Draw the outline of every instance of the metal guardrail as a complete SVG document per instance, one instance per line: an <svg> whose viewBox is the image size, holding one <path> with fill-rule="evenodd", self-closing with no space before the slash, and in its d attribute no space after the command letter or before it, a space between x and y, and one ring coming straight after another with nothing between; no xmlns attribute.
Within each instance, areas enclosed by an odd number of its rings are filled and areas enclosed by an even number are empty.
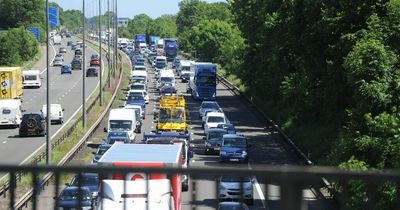
<svg viewBox="0 0 400 210"><path fill-rule="evenodd" d="M123 77L123 73L121 70L119 73L119 79L117 85L114 90L114 92L109 102L104 110L96 121L80 140L64 157L56 166L62 166L69 162L80 150L84 144L93 134L96 131L102 120L108 112L117 95ZM35 193L35 189L31 189L22 196L22 198L15 204L14 209L21 209L25 206L27 206L27 204ZM40 180L40 187L43 188L48 182L53 175L53 173L49 172ZM87 109L87 114L93 108L100 98L98 95L95 100L89 105ZM74 130L77 124L83 119L80 116L74 125ZM67 134L64 138L67 138L73 131L73 130ZM107 84L103 84L105 85L101 88L105 88ZM11 193L13 189L9 187ZM53 143L52 146L53 149ZM11 186L11 184L8 185Z"/></svg>
<svg viewBox="0 0 400 210"><path fill-rule="evenodd" d="M246 177L257 177L262 186L260 186L266 195L265 200L267 209L272 205L274 209L287 210L303 210L305 206L312 206L313 209L324 210L331 210L334 208L329 207L326 200L308 200L303 197L303 190L310 185L316 184L316 180L326 177L344 186L357 182L365 184L366 188L365 194L357 208L368 209L378 209L379 198L375 197L379 192L378 184L385 184L390 183L397 187L400 180L400 170L392 171L349 171L331 167L303 166L255 166L251 169L237 167L227 168L157 168L82 166L53 166L49 167L43 166L16 166L0 165L0 172L8 172L13 180L12 175L16 173L28 173L32 175L32 185L34 188L32 191L32 210L38 209L38 198L41 186L41 182L37 180L38 175L43 174L55 174L54 197L58 196L59 188L61 184L59 180L61 174L70 173L77 174L79 178L84 173L97 173L101 179L111 174L119 174L128 179L128 175L132 173L143 173L147 176L153 174L165 174L165 177L173 177L174 174L187 174L191 177L188 200L183 201L190 209L196 209L203 205L217 209L219 201L223 200L225 191L221 184L223 181L220 177L228 177L237 179L236 183L240 183L238 189L232 190L237 196L231 200L243 201L249 197L244 197L249 190L244 188L245 183L251 181ZM204 198L198 198L198 194L201 190L200 184L206 181L213 183L215 189L209 189L207 197L213 197L204 204ZM345 188L344 191L343 199L338 207L334 209L352 209L350 205L354 198ZM400 205L400 193L397 193L395 200L393 203L393 209L399 209ZM15 196L15 190L11 190L9 203L12 210ZM52 203L46 201L47 207L55 209L58 202L56 198ZM98 195L101 196L105 194L103 187L100 186ZM262 200L254 197L254 205L259 205ZM280 189L276 191L270 189L272 185ZM179 194L171 193L172 196L179 196ZM120 199L122 195L114 195ZM147 195L148 192L140 195ZM127 191L125 186L123 191ZM256 206L255 209L262 208Z"/></svg>

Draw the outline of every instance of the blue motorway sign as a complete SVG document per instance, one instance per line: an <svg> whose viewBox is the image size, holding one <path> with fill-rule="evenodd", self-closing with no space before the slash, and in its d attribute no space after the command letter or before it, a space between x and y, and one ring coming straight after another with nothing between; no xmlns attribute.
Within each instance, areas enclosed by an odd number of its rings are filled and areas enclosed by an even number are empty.
<svg viewBox="0 0 400 210"><path fill-rule="evenodd" d="M59 25L59 8L57 7L50 7L48 8L49 12L49 26L54 27L60 26Z"/></svg>
<svg viewBox="0 0 400 210"><path fill-rule="evenodd" d="M40 28L36 27L31 27L27 28L28 31L32 33L35 37L37 41L39 41L40 35Z"/></svg>

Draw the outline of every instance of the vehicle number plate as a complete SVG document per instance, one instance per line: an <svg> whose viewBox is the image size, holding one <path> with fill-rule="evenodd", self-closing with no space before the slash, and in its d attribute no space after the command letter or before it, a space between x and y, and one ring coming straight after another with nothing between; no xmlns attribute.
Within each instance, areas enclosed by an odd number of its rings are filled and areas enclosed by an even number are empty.
<svg viewBox="0 0 400 210"><path fill-rule="evenodd" d="M34 129L28 129L28 132L34 132L36 130Z"/></svg>
<svg viewBox="0 0 400 210"><path fill-rule="evenodd" d="M240 160L236 158L232 158L232 159L229 160L231 161L235 161L236 162Z"/></svg>

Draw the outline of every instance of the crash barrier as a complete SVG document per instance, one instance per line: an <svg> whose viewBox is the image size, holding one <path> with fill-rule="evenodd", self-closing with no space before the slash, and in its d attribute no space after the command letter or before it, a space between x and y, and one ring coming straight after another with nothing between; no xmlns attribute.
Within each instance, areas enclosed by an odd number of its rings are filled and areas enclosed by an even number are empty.
<svg viewBox="0 0 400 210"><path fill-rule="evenodd" d="M391 186L396 189L400 180L400 171L379 171L375 170L367 171L347 170L331 167L303 166L254 166L250 169L246 167L218 168L172 168L130 167L108 167L92 165L88 166L56 166L52 167L40 166L0 166L0 172L9 172L11 183L8 205L9 209L21 209L15 205L14 199L16 191L14 174L21 173L29 174L32 178L33 193L28 206L34 210L39 209L39 202L45 202L48 209L59 209L63 200L57 198L62 189L61 175L72 174L77 176L80 181L85 173L96 173L100 178L98 192L91 191L90 195L82 196L78 195L88 189L83 186L85 182L81 181L76 185L79 193L74 199L90 200L90 208L97 209L102 201L105 209L109 209L110 204L114 205L113 210L128 209L127 205L139 204L140 202L149 209L155 209L156 203L160 210L164 195L171 197L162 209L170 209L165 207L175 205L175 209L195 209L203 207L217 209L221 201L232 201L239 202L245 210L245 204L252 209L269 209L294 210L317 209L321 210L340 209L380 209L381 197L377 196L381 190L380 186ZM162 193L160 188L152 184L155 179L143 177L151 177L156 174L163 174L165 178L157 178L167 180L177 174L187 174L190 178L188 194L177 193L170 187L165 188L168 192ZM332 206L329 200L311 196L307 192L311 186L315 188L323 176L334 182L340 194L340 203L336 206ZM55 180L51 186L54 192L53 199L48 195L42 197L39 176L48 173L54 174ZM113 181L108 177L116 177L115 173L119 175L119 190L113 190ZM393 209L399 209L399 192L393 201ZM76 206L68 208L86 209L84 202L76 202ZM136 188L132 189L132 177L136 177L140 173L142 179L133 180L133 185L137 181ZM210 190L204 194L204 187L208 182ZM173 196L181 196L185 198L182 202L180 199L174 200ZM251 188L252 197L248 197ZM144 182L144 185L137 185ZM251 203L250 198L254 199Z"/></svg>

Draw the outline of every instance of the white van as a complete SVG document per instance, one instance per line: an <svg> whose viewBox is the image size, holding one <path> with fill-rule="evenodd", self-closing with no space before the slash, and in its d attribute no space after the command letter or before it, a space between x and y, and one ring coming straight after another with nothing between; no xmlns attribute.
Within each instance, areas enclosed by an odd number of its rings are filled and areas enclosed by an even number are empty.
<svg viewBox="0 0 400 210"><path fill-rule="evenodd" d="M149 80L148 79L148 75L146 71L132 71L131 74L131 78L136 77L138 77L145 78L146 84L147 84Z"/></svg>
<svg viewBox="0 0 400 210"><path fill-rule="evenodd" d="M41 83L40 72L39 70L27 70L22 72L23 78L23 86L24 88L31 87L35 87L39 88L41 87Z"/></svg>
<svg viewBox="0 0 400 210"><path fill-rule="evenodd" d="M135 131L137 127L136 122L137 124L136 116L134 110L130 109L119 108L117 109L112 109L109 114L108 126L108 130L106 129L104 130L109 132L114 131L125 131L128 133L129 137L132 142L135 140Z"/></svg>
<svg viewBox="0 0 400 210"><path fill-rule="evenodd" d="M175 76L172 70L170 68L169 70L163 71L160 72L160 76L157 82L157 89L161 88L165 83L172 84L170 85L175 87Z"/></svg>
<svg viewBox="0 0 400 210"><path fill-rule="evenodd" d="M132 181L118 180L103 180L101 184L101 189L103 189L103 195L99 198L99 202L97 206L97 210L103 210L101 209L110 210L108 209L117 210L174 210L174 202L172 188L169 179L160 179L156 180L136 180Z"/></svg>
<svg viewBox="0 0 400 210"><path fill-rule="evenodd" d="M19 99L3 99L1 100L0 101L0 126L8 126L19 127L20 124L22 120L21 100Z"/></svg>
<svg viewBox="0 0 400 210"><path fill-rule="evenodd" d="M191 71L191 66L193 62L194 64L194 61L188 60L180 60L178 65L176 69L176 70L178 73L178 75L180 75L182 71Z"/></svg>
<svg viewBox="0 0 400 210"><path fill-rule="evenodd" d="M50 110L50 119L51 123L57 123L62 124L63 122L63 112L64 110L60 104L50 104L51 109ZM42 106L41 112L42 112L44 117L46 118L47 114L47 106L46 104Z"/></svg>

